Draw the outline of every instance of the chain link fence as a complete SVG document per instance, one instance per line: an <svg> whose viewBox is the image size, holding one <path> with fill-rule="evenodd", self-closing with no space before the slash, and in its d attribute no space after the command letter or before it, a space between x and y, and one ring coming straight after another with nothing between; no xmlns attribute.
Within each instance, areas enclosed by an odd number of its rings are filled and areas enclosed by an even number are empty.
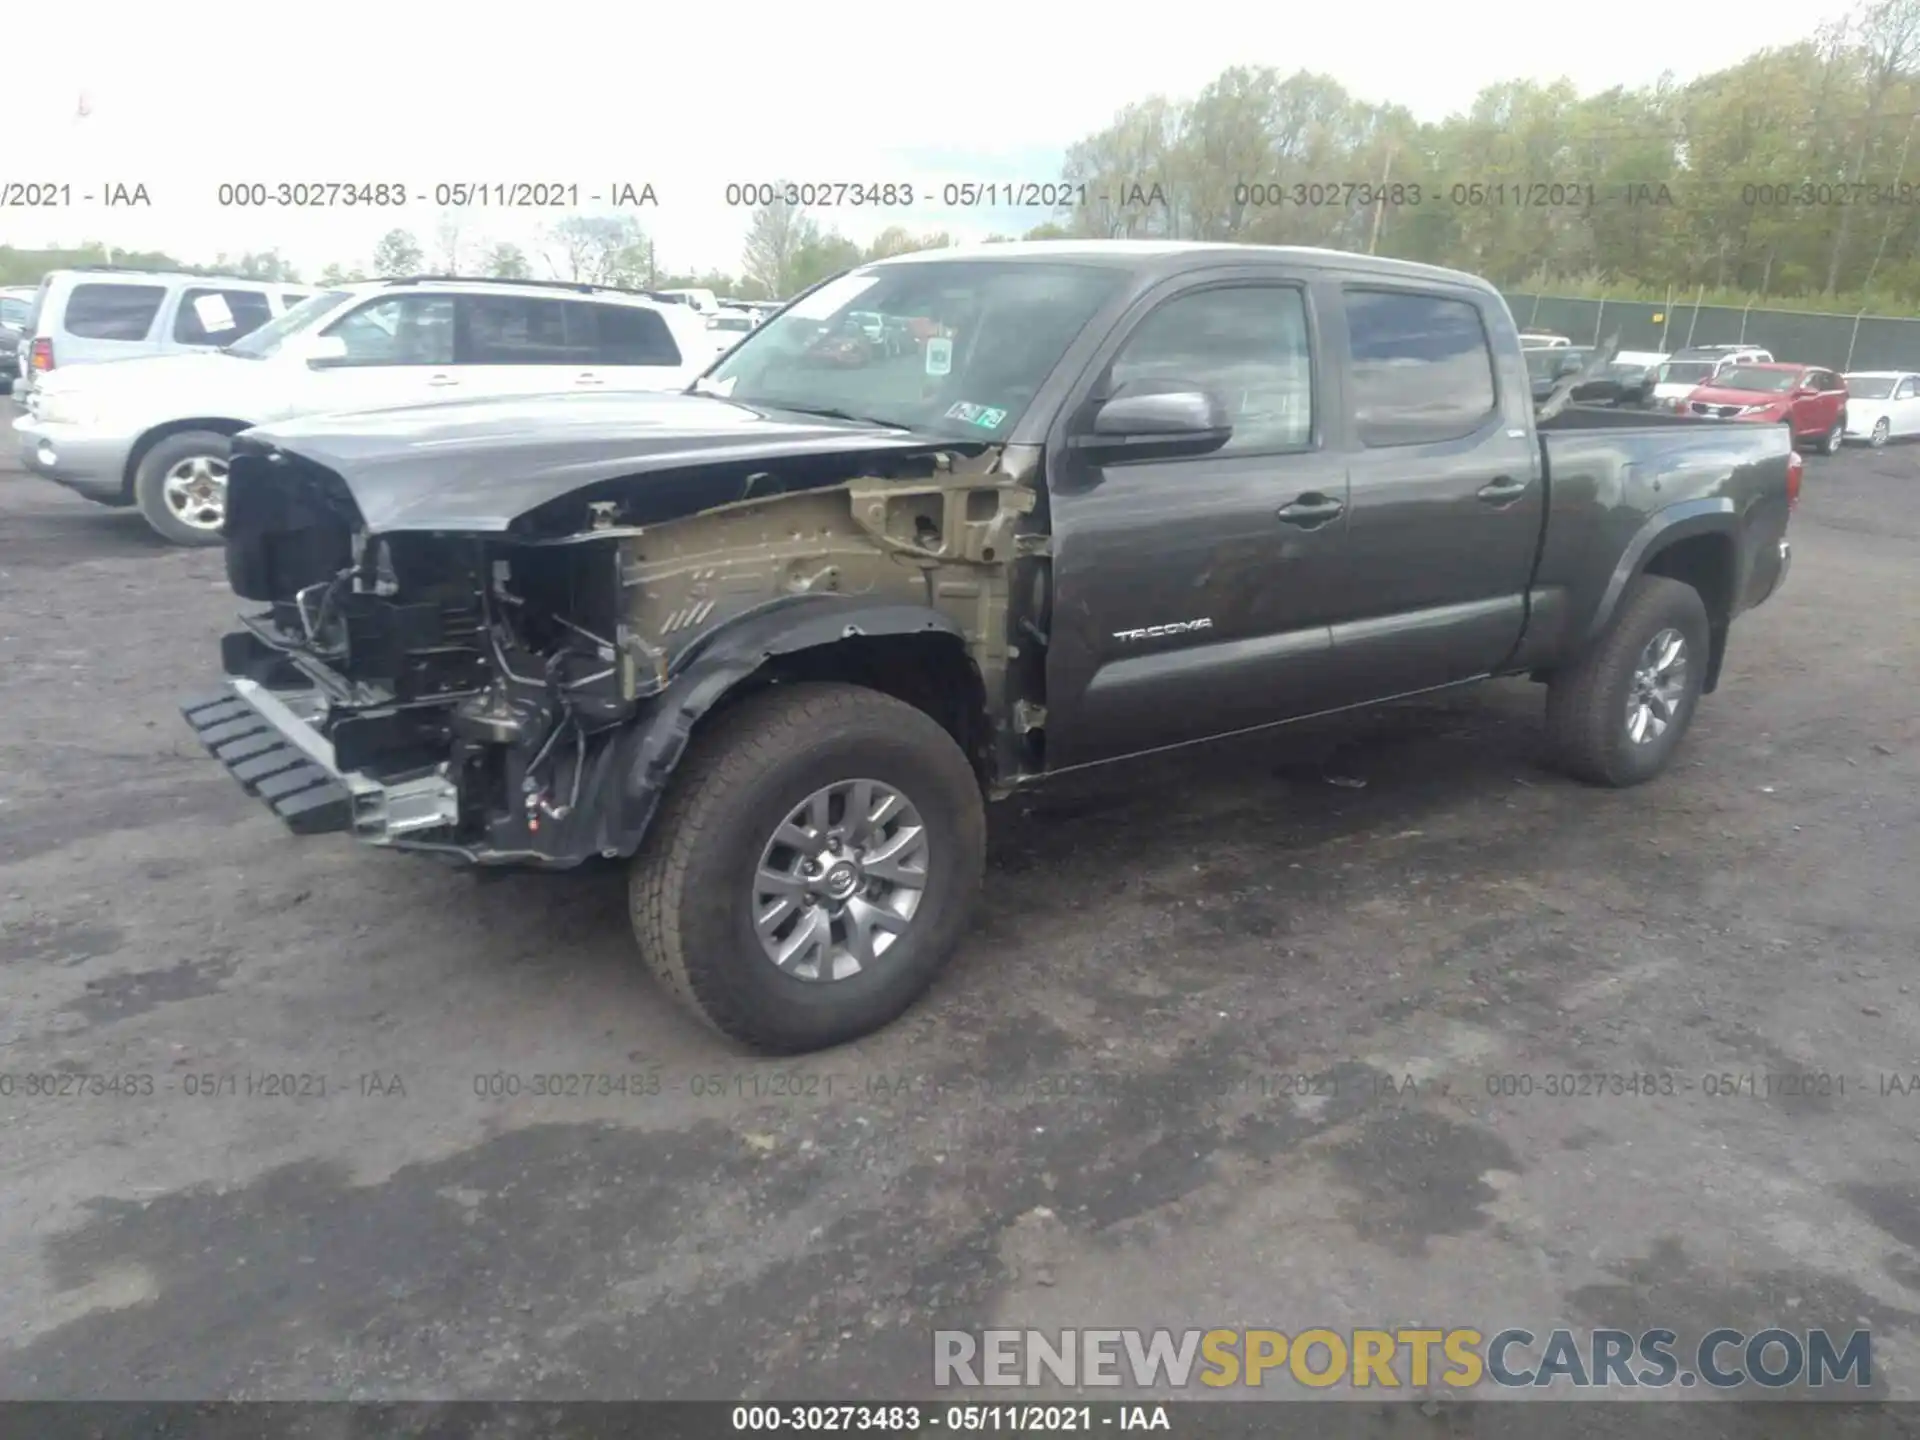
<svg viewBox="0 0 1920 1440"><path fill-rule="evenodd" d="M1669 353L1693 345L1740 343L1768 349L1778 360L1829 366L1845 371L1876 370L1920 370L1920 319L1652 302L1607 301L1508 292L1505 297L1520 328L1558 333L1578 343L1598 343L1617 330L1622 349Z"/></svg>

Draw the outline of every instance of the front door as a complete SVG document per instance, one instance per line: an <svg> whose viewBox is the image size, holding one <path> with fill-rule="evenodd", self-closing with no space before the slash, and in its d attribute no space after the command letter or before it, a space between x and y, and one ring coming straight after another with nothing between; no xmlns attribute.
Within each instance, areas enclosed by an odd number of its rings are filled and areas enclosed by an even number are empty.
<svg viewBox="0 0 1920 1440"><path fill-rule="evenodd" d="M1527 591L1542 531L1545 499L1524 366L1499 369L1491 336L1510 323L1477 291L1353 285L1342 291L1351 421L1351 492L1343 568L1331 600L1338 701L1356 705L1488 674L1509 657L1524 630Z"/></svg>
<svg viewBox="0 0 1920 1440"><path fill-rule="evenodd" d="M279 411L273 418L401 407L458 398L462 392L459 373L454 364L454 299L447 294L415 293L381 297L361 305L324 327L322 335L340 339L346 346L346 356L321 362L296 362Z"/></svg>
<svg viewBox="0 0 1920 1440"><path fill-rule="evenodd" d="M1793 402L1794 431L1802 439L1815 440L1828 436L1840 422L1846 398L1844 382L1836 372L1815 369L1806 372L1801 383L1809 393Z"/></svg>
<svg viewBox="0 0 1920 1440"><path fill-rule="evenodd" d="M1893 390L1890 408L1890 430L1892 434L1908 436L1920 433L1920 378L1910 374L1900 376Z"/></svg>
<svg viewBox="0 0 1920 1440"><path fill-rule="evenodd" d="M1224 448L1198 457L1099 464L1063 443L1048 445L1053 588L1047 663L1049 768L1088 763L1303 715L1323 707L1330 650L1327 603L1344 533L1347 486L1344 460L1324 445L1322 416L1334 407L1329 379L1316 365L1314 308L1305 286L1230 272L1165 289L1136 306L1069 402L1056 440L1087 424L1100 399L1129 379L1189 381L1221 398L1234 428Z"/></svg>

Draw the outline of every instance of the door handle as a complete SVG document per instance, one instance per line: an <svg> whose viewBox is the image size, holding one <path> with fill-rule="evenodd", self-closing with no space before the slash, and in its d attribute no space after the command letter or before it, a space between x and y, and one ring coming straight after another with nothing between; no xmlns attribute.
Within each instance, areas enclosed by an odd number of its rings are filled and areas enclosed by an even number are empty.
<svg viewBox="0 0 1920 1440"><path fill-rule="evenodd" d="M1278 511L1277 516L1282 522L1306 528L1312 528L1337 518L1345 509L1344 503L1318 492L1308 492Z"/></svg>
<svg viewBox="0 0 1920 1440"><path fill-rule="evenodd" d="M429 377L428 385L438 387L454 386L461 383L457 377L441 374L437 374Z"/></svg>
<svg viewBox="0 0 1920 1440"><path fill-rule="evenodd" d="M1495 505L1503 504L1517 499L1527 491L1530 482L1501 476L1480 489L1477 493L1477 498L1487 503Z"/></svg>

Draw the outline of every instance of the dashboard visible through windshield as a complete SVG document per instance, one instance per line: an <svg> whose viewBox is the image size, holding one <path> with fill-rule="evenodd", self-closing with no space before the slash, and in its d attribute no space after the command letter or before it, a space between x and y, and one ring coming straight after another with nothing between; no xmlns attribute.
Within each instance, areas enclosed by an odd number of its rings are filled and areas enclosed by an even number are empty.
<svg viewBox="0 0 1920 1440"><path fill-rule="evenodd" d="M905 429L990 442L1009 435L1071 343L1118 289L1124 272L1103 267L1048 262L942 259L879 266L842 275L808 294L743 339L695 388L746 403L858 419Z"/></svg>

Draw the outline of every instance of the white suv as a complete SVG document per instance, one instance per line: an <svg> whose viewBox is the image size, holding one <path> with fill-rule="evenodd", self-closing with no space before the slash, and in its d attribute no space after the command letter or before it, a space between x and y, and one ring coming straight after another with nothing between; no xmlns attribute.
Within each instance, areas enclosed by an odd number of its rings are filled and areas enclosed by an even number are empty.
<svg viewBox="0 0 1920 1440"><path fill-rule="evenodd" d="M104 505L136 505L157 533L179 544L219 544L224 513L226 464L231 436L254 425L312 414L387 409L472 398L588 390L664 390L684 388L713 362L713 344L701 318L686 307L658 304L632 292L561 282L418 278L330 287L223 350L53 370L39 380L15 429L24 466Z"/></svg>

